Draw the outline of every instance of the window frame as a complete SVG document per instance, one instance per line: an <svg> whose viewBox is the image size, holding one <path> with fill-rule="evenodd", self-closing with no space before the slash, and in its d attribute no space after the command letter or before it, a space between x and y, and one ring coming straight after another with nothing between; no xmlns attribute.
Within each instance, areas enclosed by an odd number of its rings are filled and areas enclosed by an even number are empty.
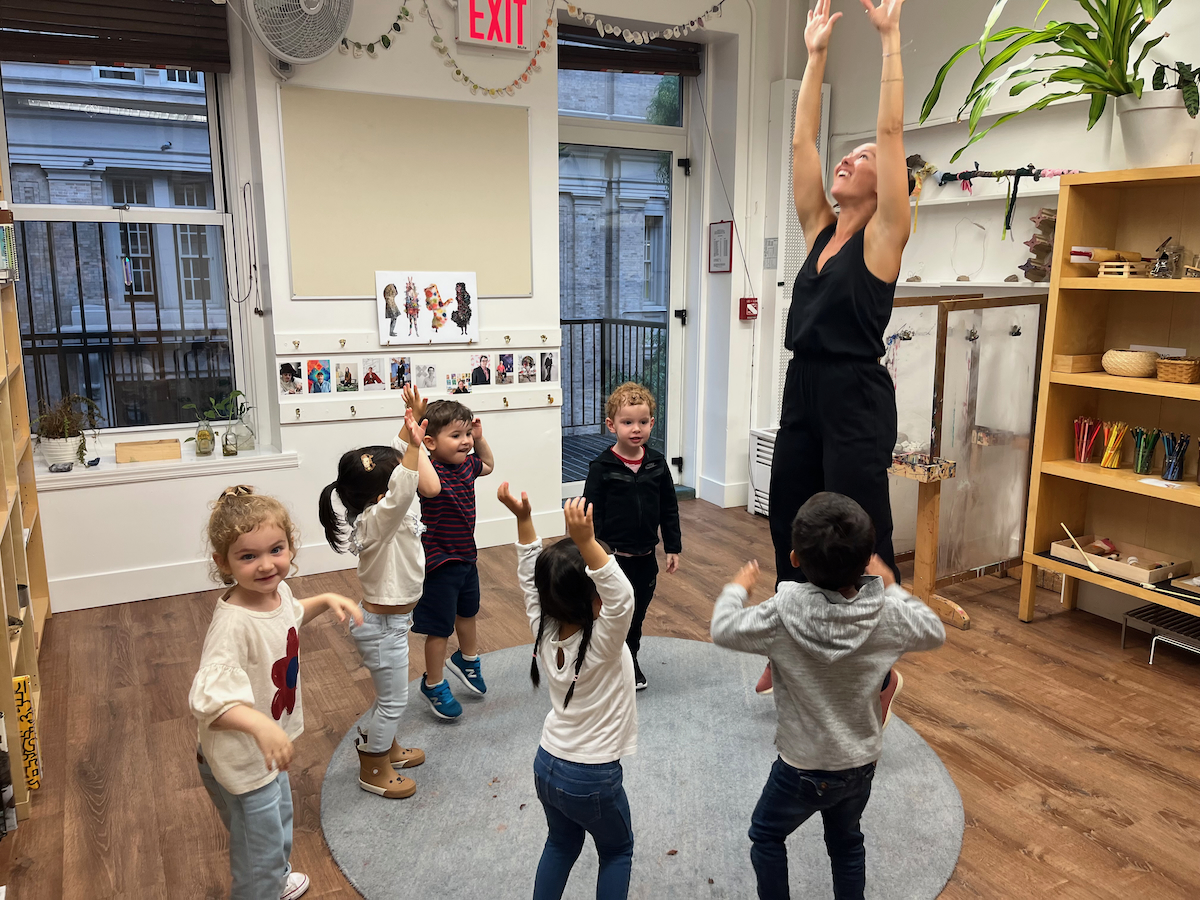
<svg viewBox="0 0 1200 900"><path fill-rule="evenodd" d="M223 120L228 114L219 100L219 80L228 85L228 75L205 72L205 91L210 156L212 171L213 209L180 206L158 207L130 205L126 208L94 205L17 203L6 197L6 207L13 212L14 221L171 225L220 226L221 234L231 357L233 364L233 387L243 392L248 403L257 410L256 445L264 444L268 430L267 413L256 397L250 353L252 323L245 320L245 305L229 302L240 289L235 282L235 259L234 218L227 210L228 187L225 182L225 162L226 142L222 140L222 127L231 125ZM153 425L106 427L99 429L100 439L128 436L180 437L181 442L195 431L195 423L181 422ZM0 174L7 189L11 191L12 182L6 119L3 101L3 80L0 74ZM138 299L124 296L116 299L126 302Z"/></svg>

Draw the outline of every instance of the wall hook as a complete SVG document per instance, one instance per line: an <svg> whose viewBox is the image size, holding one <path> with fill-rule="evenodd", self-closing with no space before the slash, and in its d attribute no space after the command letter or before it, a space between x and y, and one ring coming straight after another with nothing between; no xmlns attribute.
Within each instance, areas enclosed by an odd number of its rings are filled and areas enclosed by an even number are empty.
<svg viewBox="0 0 1200 900"><path fill-rule="evenodd" d="M511 340L511 336L509 335L504 335L504 340L506 344L509 344Z"/></svg>
<svg viewBox="0 0 1200 900"><path fill-rule="evenodd" d="M504 407L507 408L509 407L509 402L507 397L502 397Z"/></svg>
<svg viewBox="0 0 1200 900"><path fill-rule="evenodd" d="M473 345L474 341L473 338L469 338L468 341L468 345Z"/></svg>
<svg viewBox="0 0 1200 900"><path fill-rule="evenodd" d="M296 407L295 412L295 416L298 421L301 417L301 409Z"/></svg>
<svg viewBox="0 0 1200 900"><path fill-rule="evenodd" d="M1020 326L1015 323L1011 328L1009 334L1014 337L1020 337L1022 334L1022 330Z"/></svg>
<svg viewBox="0 0 1200 900"><path fill-rule="evenodd" d="M300 341L298 340L293 340L292 342L295 349L299 349L300 345Z"/></svg>
<svg viewBox="0 0 1200 900"><path fill-rule="evenodd" d="M339 343L340 347L344 349L344 348L346 344L346 339L342 338L343 339L339 339Z"/></svg>
<svg viewBox="0 0 1200 900"><path fill-rule="evenodd" d="M547 335L543 334L542 333L541 338L541 339L544 344L547 340Z"/></svg>
<svg viewBox="0 0 1200 900"><path fill-rule="evenodd" d="M548 404L553 404L554 402L554 398L552 394L548 394Z"/></svg>
<svg viewBox="0 0 1200 900"><path fill-rule="evenodd" d="M976 327L972 327L968 332L965 339L969 342L976 342L979 338L979 333Z"/></svg>
<svg viewBox="0 0 1200 900"><path fill-rule="evenodd" d="M349 409L352 416L356 416L356 409L354 405L351 405Z"/></svg>

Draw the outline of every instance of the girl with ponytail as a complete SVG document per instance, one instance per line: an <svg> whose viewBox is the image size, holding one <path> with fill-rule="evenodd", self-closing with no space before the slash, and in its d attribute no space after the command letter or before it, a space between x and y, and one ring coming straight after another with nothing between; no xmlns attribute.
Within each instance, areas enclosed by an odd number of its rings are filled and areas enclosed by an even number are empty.
<svg viewBox="0 0 1200 900"><path fill-rule="evenodd" d="M636 751L637 731L633 660L625 640L634 611L634 588L608 551L595 537L592 508L583 497L568 501L564 511L569 540L561 540L544 550L535 530L528 496L514 497L507 482L499 486L498 499L518 518L518 573L534 638L531 679L537 687L545 674L553 707L546 718L534 766L536 789L547 818L548 834L535 881L533 900L558 900L563 894L571 869L589 832L600 856L596 896L602 900L624 900L628 894L633 847L629 805L623 786L621 758Z"/></svg>
<svg viewBox="0 0 1200 900"><path fill-rule="evenodd" d="M438 479L423 449L425 403L415 389L405 386L404 397L407 407L403 428L391 446L368 446L346 452L339 461L337 480L323 489L318 514L329 544L338 552L352 551L358 558L357 570L363 593L361 622L350 629L364 664L371 673L377 699L360 722L356 746L360 761L359 787L387 798L405 798L416 792L415 783L398 771L420 765L426 759L423 750L402 747L397 738L398 726L408 700L408 636L413 610L422 594L425 560L422 544L417 489L438 494ZM332 505L335 492L345 512L341 517Z"/></svg>

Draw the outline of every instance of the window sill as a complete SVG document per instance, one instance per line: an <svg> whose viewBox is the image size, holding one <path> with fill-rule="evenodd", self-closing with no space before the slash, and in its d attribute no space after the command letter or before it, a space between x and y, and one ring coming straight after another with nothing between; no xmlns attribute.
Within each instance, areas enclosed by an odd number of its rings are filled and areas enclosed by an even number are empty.
<svg viewBox="0 0 1200 900"><path fill-rule="evenodd" d="M299 456L295 451L281 452L271 448L242 451L235 457L224 457L218 452L208 457L197 457L191 445L184 445L182 459L155 462L116 464L113 453L102 453L100 465L91 469L77 466L69 473L49 473L44 457L38 452L34 456L38 491L42 492L197 477L299 467Z"/></svg>

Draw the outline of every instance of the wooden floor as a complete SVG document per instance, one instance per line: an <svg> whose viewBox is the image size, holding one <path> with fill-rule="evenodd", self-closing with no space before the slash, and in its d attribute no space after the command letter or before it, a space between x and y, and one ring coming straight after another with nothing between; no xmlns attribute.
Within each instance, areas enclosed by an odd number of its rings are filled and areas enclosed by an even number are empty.
<svg viewBox="0 0 1200 900"><path fill-rule="evenodd" d="M949 590L973 617L972 631L951 633L942 651L909 657L901 665L907 684L897 710L941 754L963 796L967 820L961 860L942 898L1192 899L1200 895L1200 664L1190 655L1166 648L1149 668L1146 637L1137 634L1121 652L1118 626L1081 612L1062 613L1053 594L1043 593L1034 623L1017 621L1018 582L987 577ZM214 600L212 592L53 616L41 652L43 787L35 794L32 817L0 844L0 876L13 900L224 897L227 890L226 838L195 772L195 727L186 700ZM326 763L338 741L369 703L372 688L350 641L333 622L322 618L301 633L306 733L299 739L291 776L296 803L294 866L312 876L311 898L356 897L326 851L319 824L319 792ZM647 633L707 640L712 598L743 558L757 555L771 584L769 539L765 520L694 501L681 505L686 554L680 575L660 576L658 596L647 618ZM508 546L480 554L484 591L479 630L484 651L530 642L515 579L515 552ZM334 589L355 596L358 580L349 572L293 579L298 595ZM412 675L419 675L420 643L414 638ZM429 714L413 703L408 715Z"/></svg>

